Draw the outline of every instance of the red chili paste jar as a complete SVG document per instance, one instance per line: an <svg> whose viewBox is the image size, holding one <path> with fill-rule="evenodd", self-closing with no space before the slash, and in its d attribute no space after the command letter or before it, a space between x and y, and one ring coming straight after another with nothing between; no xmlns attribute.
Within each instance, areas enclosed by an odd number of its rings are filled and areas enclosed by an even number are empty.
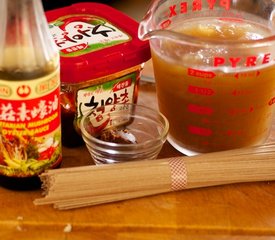
<svg viewBox="0 0 275 240"><path fill-rule="evenodd" d="M69 147L74 147L83 144L78 125L79 121L83 115L92 109L102 105L120 103L129 103L137 101L138 91L138 87L141 71L145 62L151 58L149 43L139 40L137 35L138 27L138 22L110 6L98 3L76 3L70 6L45 12L49 23L50 29L60 53L61 69L61 99L62 141L63 145Z"/></svg>

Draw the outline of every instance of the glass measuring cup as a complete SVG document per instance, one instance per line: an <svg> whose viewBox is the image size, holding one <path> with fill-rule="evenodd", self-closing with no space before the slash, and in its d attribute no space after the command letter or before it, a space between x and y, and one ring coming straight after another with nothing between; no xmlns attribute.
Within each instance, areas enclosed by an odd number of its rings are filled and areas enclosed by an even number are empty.
<svg viewBox="0 0 275 240"><path fill-rule="evenodd" d="M263 143L269 135L272 123L275 99L275 68L274 64L275 48L275 3L271 0L171 0L157 0L152 2L149 10L141 22L139 28L139 38L150 41L159 108L162 113L167 117L170 123L170 128L168 140L176 149L187 155L231 149Z"/></svg>

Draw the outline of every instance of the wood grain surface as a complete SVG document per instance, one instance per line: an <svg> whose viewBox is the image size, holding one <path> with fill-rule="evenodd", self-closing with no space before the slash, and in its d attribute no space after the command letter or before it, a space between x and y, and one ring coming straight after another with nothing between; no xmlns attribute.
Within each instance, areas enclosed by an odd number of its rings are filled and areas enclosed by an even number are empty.
<svg viewBox="0 0 275 240"><path fill-rule="evenodd" d="M96 206L65 211L56 210L51 205L41 206L34 206L33 200L41 197L42 190L19 192L0 188L0 202L1 206L0 221L0 239L30 239L34 240L53 239L65 240L70 239L107 239L168 240L202 239L208 240L217 239L221 240L228 239L275 239L275 182L262 182L258 183L234 184L230 185L189 190L130 200ZM63 167L69 167L93 164L89 154L84 146L71 149L63 147ZM140 87L139 103L152 104L156 106L155 89L153 83L142 83ZM182 155L166 142L158 158ZM270 139L273 139L274 131L272 131Z"/></svg>

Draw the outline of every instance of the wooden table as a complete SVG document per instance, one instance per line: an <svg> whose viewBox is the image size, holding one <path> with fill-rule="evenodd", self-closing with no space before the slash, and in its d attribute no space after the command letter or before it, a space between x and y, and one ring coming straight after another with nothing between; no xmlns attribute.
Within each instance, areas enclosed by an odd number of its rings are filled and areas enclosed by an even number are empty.
<svg viewBox="0 0 275 240"><path fill-rule="evenodd" d="M275 182L238 184L216 187L187 190L149 197L66 211L55 210L51 205L41 206L34 206L33 200L41 197L41 190L22 192L7 190L0 187L0 201L1 205L0 220L0 237L5 240L14 239L42 240L47 239L55 240L70 239L97 239L104 240L123 239L154 240L217 239L221 240L228 239L275 239ZM69 167L90 164L91 160L86 148L83 146L78 148L70 149L64 147L64 154L63 167ZM156 104L154 84L150 83L141 83L139 102L148 104L148 102ZM166 143L160 154L160 158L182 155Z"/></svg>

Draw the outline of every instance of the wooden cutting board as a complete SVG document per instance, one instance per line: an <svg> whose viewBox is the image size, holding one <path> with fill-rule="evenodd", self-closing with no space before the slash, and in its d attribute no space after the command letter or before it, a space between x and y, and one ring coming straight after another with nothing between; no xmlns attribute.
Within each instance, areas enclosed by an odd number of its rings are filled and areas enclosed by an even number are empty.
<svg viewBox="0 0 275 240"><path fill-rule="evenodd" d="M274 239L275 235L275 182L262 182L256 183L238 184L216 187L188 190L137 199L67 211L56 210L51 205L41 206L34 206L33 200L41 197L42 190L22 192L6 190L0 187L0 239L30 239L34 240L53 239L63 240L72 239L96 239L105 240L120 239L157 240L214 239L222 240L227 239ZM84 146L72 149L63 147L63 167L68 167L92 164L89 154ZM141 84L139 102L144 103L152 102L156 105L154 84L148 83ZM160 158L182 155L166 143L160 154ZM274 139L275 131L273 131L270 139Z"/></svg>

